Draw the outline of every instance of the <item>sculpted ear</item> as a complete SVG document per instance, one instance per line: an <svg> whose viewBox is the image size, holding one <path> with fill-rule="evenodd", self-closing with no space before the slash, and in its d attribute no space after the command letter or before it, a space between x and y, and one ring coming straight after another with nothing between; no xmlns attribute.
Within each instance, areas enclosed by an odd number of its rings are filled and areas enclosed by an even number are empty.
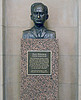
<svg viewBox="0 0 81 100"><path fill-rule="evenodd" d="M46 21L48 19L49 15L46 15Z"/></svg>
<svg viewBox="0 0 81 100"><path fill-rule="evenodd" d="M30 15L31 19L32 20L33 20L32 15Z"/></svg>

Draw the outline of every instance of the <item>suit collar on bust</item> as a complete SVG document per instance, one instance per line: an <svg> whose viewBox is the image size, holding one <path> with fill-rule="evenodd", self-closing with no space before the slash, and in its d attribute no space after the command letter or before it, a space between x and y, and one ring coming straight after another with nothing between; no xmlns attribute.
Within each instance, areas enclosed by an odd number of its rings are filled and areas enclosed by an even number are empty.
<svg viewBox="0 0 81 100"><path fill-rule="evenodd" d="M45 36L46 32L46 28L44 26L39 28L35 26L33 28L32 26L31 32L35 38L43 38Z"/></svg>

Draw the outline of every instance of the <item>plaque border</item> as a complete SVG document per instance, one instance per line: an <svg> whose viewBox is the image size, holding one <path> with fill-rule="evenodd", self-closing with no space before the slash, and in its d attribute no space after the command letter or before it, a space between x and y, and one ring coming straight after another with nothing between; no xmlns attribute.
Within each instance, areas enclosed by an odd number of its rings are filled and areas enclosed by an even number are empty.
<svg viewBox="0 0 81 100"><path fill-rule="evenodd" d="M27 53L27 75L52 75L52 51L51 50L28 50ZM28 74L28 53L29 51L32 52L50 52L50 74Z"/></svg>

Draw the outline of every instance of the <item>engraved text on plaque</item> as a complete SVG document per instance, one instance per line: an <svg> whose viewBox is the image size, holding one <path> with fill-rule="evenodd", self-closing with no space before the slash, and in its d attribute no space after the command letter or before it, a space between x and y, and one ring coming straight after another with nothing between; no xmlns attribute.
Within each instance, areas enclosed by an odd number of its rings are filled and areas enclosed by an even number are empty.
<svg viewBox="0 0 81 100"><path fill-rule="evenodd" d="M28 55L27 66L28 67L27 74L36 74L34 75L39 74L51 74L51 51L39 51L31 50L33 51L28 51Z"/></svg>

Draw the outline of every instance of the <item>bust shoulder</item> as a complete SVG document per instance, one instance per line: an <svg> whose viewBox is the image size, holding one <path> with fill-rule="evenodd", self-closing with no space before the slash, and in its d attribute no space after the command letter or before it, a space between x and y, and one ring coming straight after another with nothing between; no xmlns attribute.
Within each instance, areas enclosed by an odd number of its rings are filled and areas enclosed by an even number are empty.
<svg viewBox="0 0 81 100"><path fill-rule="evenodd" d="M31 31L31 29L27 29L29 30L24 30L23 33L24 34L30 33Z"/></svg>
<svg viewBox="0 0 81 100"><path fill-rule="evenodd" d="M56 38L56 32L52 30L47 30L46 33L50 35L48 36L53 39Z"/></svg>
<svg viewBox="0 0 81 100"><path fill-rule="evenodd" d="M23 37L21 38L25 39L28 38L30 33L31 33L31 29L27 29L29 30L24 30L23 33Z"/></svg>

